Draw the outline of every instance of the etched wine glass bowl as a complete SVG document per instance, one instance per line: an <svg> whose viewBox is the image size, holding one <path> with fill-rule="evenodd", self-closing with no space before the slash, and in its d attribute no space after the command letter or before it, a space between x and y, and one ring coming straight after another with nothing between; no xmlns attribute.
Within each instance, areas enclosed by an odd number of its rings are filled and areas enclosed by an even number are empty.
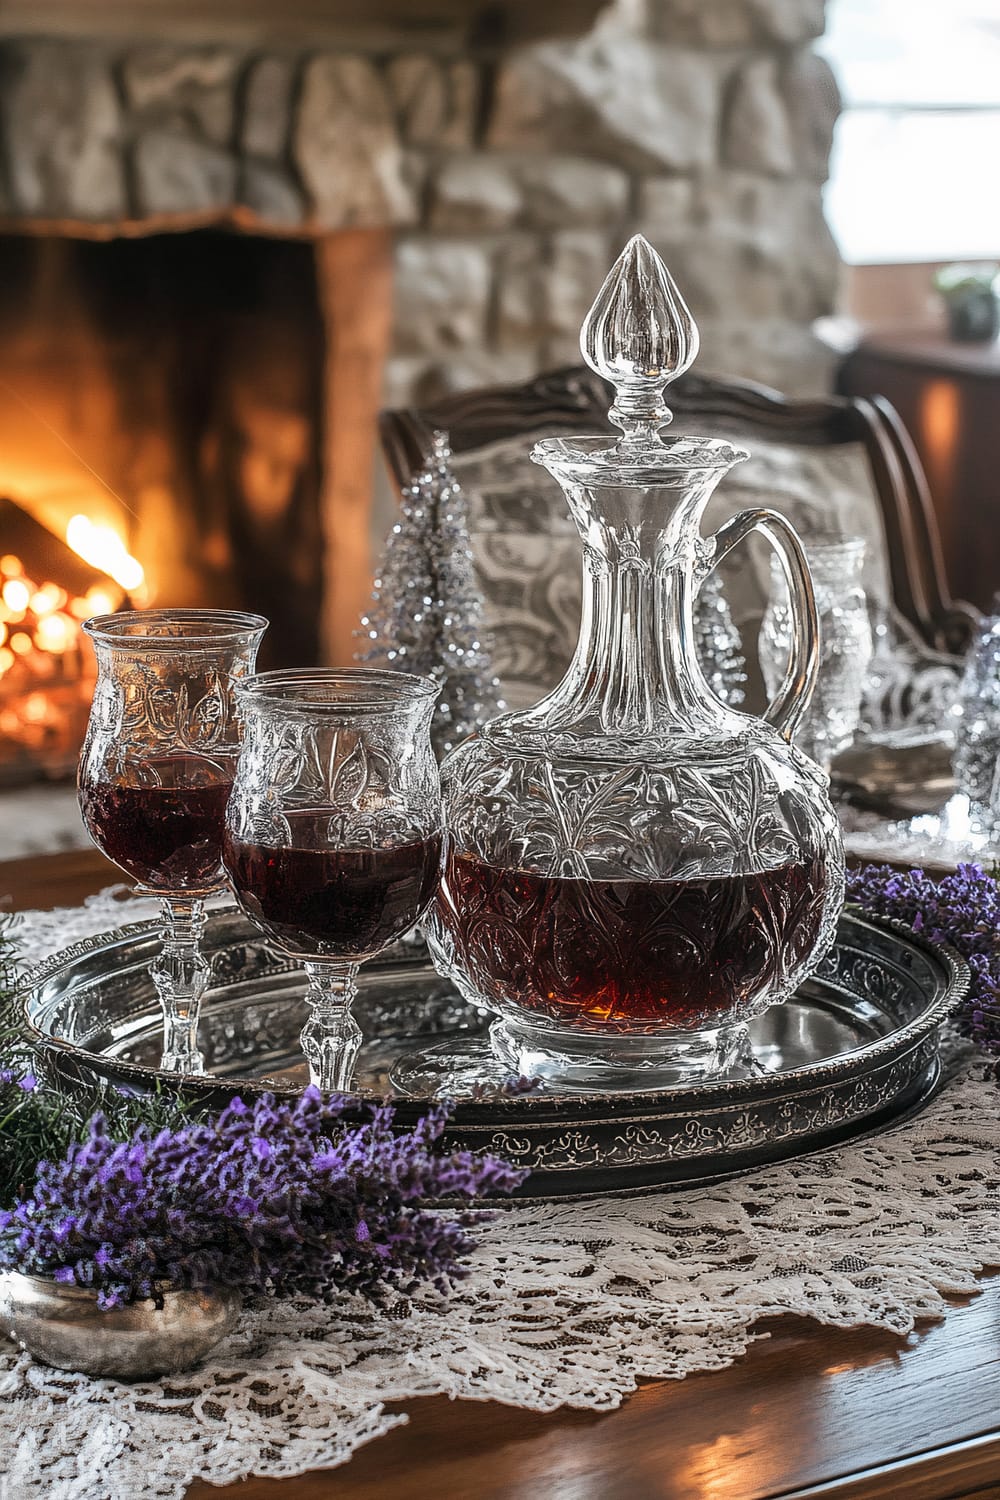
<svg viewBox="0 0 1000 1500"><path fill-rule="evenodd" d="M234 611L162 609L92 617L83 627L94 646L99 671L78 774L79 798L84 823L96 845L146 892L162 898L162 952L151 970L164 1016L162 1068L175 1073L201 1073L204 1065L197 1046L198 1011L210 974L199 947L204 926L204 898L224 887L221 859L224 818L241 740L233 693L234 682L253 670L257 649L268 622L260 615Z"/></svg>
<svg viewBox="0 0 1000 1500"><path fill-rule="evenodd" d="M325 1091L348 1089L363 1036L351 1010L360 965L410 930L425 911L438 883L443 843L439 775L430 740L430 724L440 687L428 679L400 672L361 668L274 671L247 678L237 690L246 732L226 817L224 861L236 898L252 922L281 950L305 964L310 1015L300 1038L313 1082Z"/></svg>
<svg viewBox="0 0 1000 1500"><path fill-rule="evenodd" d="M699 524L715 485L747 454L723 441L696 437L663 438L665 384L688 367L697 349L697 330L665 267L648 243L636 236L614 266L584 325L580 344L587 363L616 388L610 415L622 437L548 438L531 455L560 481L583 542L584 595L579 643L563 681L533 708L499 717L450 753L441 766L448 849L441 885L425 928L435 962L469 1000L495 1014L489 1056L458 1040L399 1062L393 1081L411 1091L461 1092L476 1076L533 1075L561 1089L629 1089L691 1083L753 1066L746 1023L761 1010L790 996L832 943L843 894L844 860L840 829L823 773L788 742L816 681L817 626L808 566L797 535L779 513L746 510L706 539ZM787 579L793 612L789 659L781 686L763 719L727 707L710 691L698 662L691 609L699 583L742 541L758 531L773 545Z"/></svg>
<svg viewBox="0 0 1000 1500"><path fill-rule="evenodd" d="M863 581L866 541L856 536L811 541L807 547L820 627L820 658L816 690L795 734L795 744L828 772L832 759L852 744L860 722L864 689L873 653L873 638ZM759 658L766 688L776 692L788 655L791 625L791 609L786 583L776 558L772 558L769 598L759 634Z"/></svg>

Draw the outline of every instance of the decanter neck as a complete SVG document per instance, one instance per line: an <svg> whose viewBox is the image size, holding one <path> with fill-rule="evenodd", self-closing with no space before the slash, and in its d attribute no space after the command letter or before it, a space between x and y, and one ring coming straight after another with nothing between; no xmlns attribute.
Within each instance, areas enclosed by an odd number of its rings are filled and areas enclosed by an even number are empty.
<svg viewBox="0 0 1000 1500"><path fill-rule="evenodd" d="M695 593L708 567L708 551L700 530L700 518L720 474L715 472L675 487L622 485L593 487L567 485L567 495L583 541L583 595L580 634L575 654L562 681L545 699L517 718L519 727L570 735L581 740L616 738L631 743L651 735L722 733L733 728L733 716L712 693L701 670L694 644L693 609Z"/></svg>

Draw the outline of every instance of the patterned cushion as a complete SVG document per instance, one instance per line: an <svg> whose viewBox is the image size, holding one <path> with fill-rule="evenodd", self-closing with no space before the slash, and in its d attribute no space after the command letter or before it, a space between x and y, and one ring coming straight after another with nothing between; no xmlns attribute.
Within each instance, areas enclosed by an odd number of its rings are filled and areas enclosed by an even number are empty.
<svg viewBox="0 0 1000 1500"><path fill-rule="evenodd" d="M494 636L496 664L509 703L517 706L532 702L560 678L576 642L580 605L580 552L577 532L558 484L528 457L530 442L516 438L453 457L453 467L469 500L473 548ZM887 610L890 596L884 533L861 446L808 449L754 441L752 458L732 471L709 504L704 527L706 534L743 507L769 506L785 513L809 547L809 540L859 534L868 542L865 587L877 613ZM763 690L756 664L756 637L766 604L769 575L768 547L751 542L723 567L724 588L748 658L750 707L763 703Z"/></svg>

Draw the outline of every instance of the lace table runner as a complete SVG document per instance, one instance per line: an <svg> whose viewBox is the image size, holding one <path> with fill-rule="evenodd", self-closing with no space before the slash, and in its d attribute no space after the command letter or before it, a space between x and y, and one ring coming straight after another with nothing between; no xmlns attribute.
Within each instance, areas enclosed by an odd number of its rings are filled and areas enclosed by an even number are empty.
<svg viewBox="0 0 1000 1500"><path fill-rule="evenodd" d="M137 1385L92 1380L42 1368L12 1352L0 1351L0 1494L13 1500L107 1500L126 1495L175 1500L196 1476L221 1484L251 1474L283 1477L345 1462L359 1446L406 1419L386 1412L386 1403L439 1393L546 1411L562 1406L614 1408L642 1377L672 1377L724 1367L744 1353L760 1319L788 1311L838 1326L866 1324L906 1333L918 1318L943 1316L946 1294L973 1292L978 1271L1000 1264L1000 1092L977 1059L962 1053L946 1088L918 1118L879 1137L715 1186L623 1200L506 1208L482 1231L471 1274L446 1305L435 1294L377 1311L349 1298L333 1308L279 1303L250 1314L200 1369L172 1379ZM18 940L27 962L96 931L149 915L148 905L131 901L126 913L107 891L80 909L22 917Z"/></svg>

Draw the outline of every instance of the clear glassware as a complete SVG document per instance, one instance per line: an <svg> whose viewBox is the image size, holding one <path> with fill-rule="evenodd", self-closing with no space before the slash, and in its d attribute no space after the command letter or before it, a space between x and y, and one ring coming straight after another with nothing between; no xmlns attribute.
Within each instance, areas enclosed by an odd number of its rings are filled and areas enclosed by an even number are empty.
<svg viewBox="0 0 1000 1500"><path fill-rule="evenodd" d="M991 615L985 618L967 656L954 712L955 738L953 765L957 791L968 798L970 824L975 831L994 834L1000 830L1000 593L993 598Z"/></svg>
<svg viewBox="0 0 1000 1500"><path fill-rule="evenodd" d="M303 963L309 978L307 998L311 1013L301 1037L312 1081L325 1091L348 1089L363 1036L352 1012L359 966L412 928L425 911L439 880L443 840L439 776L429 732L439 687L429 679L400 672L359 668L274 671L246 679L237 690L246 732L226 818L224 864L238 901L255 925L280 949Z"/></svg>
<svg viewBox="0 0 1000 1500"><path fill-rule="evenodd" d="M83 820L95 844L147 893L162 897L162 952L151 970L164 1014L162 1069L188 1074L204 1071L196 1040L201 1001L210 974L199 948L204 925L204 897L224 887L221 857L224 818L240 742L240 727L233 696L233 682L253 670L257 649L268 623L262 616L240 612L191 609L124 612L92 618L83 627L94 645L99 671L77 779Z"/></svg>
<svg viewBox="0 0 1000 1500"><path fill-rule="evenodd" d="M851 746L860 722L866 679L873 654L873 636L862 578L866 546L863 538L848 538L809 542L807 549L819 620L820 651L817 684L809 706L793 736L797 746L827 772L834 756ZM759 658L768 693L777 692L785 670L792 628L792 613L784 574L776 558L772 558L770 595L759 635Z"/></svg>
<svg viewBox="0 0 1000 1500"><path fill-rule="evenodd" d="M495 1014L489 1054L457 1039L399 1062L392 1077L404 1089L461 1092L475 1076L533 1075L563 1089L662 1087L753 1067L746 1023L762 1009L789 996L832 942L843 893L843 841L824 774L788 742L809 702L818 660L816 615L806 559L796 535L782 515L763 509L744 511L706 539L699 523L714 486L745 453L721 440L686 436L664 440L664 386L689 366L698 348L697 328L665 266L645 240L636 236L613 267L582 329L581 348L588 365L617 388L610 414L622 437L548 438L531 455L560 481L584 544L584 597L579 645L563 680L532 709L501 716L450 753L441 766L448 849L442 883L425 928L436 964L470 1000ZM768 537L786 568L795 609L790 658L782 685L762 720L729 708L711 693L697 659L691 611L698 584L742 541L757 531Z"/></svg>
<svg viewBox="0 0 1000 1500"><path fill-rule="evenodd" d="M695 598L693 615L696 653L707 684L712 692L730 707L738 707L745 701L747 678L746 663L743 655L741 635L734 621L718 574L713 571L706 576Z"/></svg>

